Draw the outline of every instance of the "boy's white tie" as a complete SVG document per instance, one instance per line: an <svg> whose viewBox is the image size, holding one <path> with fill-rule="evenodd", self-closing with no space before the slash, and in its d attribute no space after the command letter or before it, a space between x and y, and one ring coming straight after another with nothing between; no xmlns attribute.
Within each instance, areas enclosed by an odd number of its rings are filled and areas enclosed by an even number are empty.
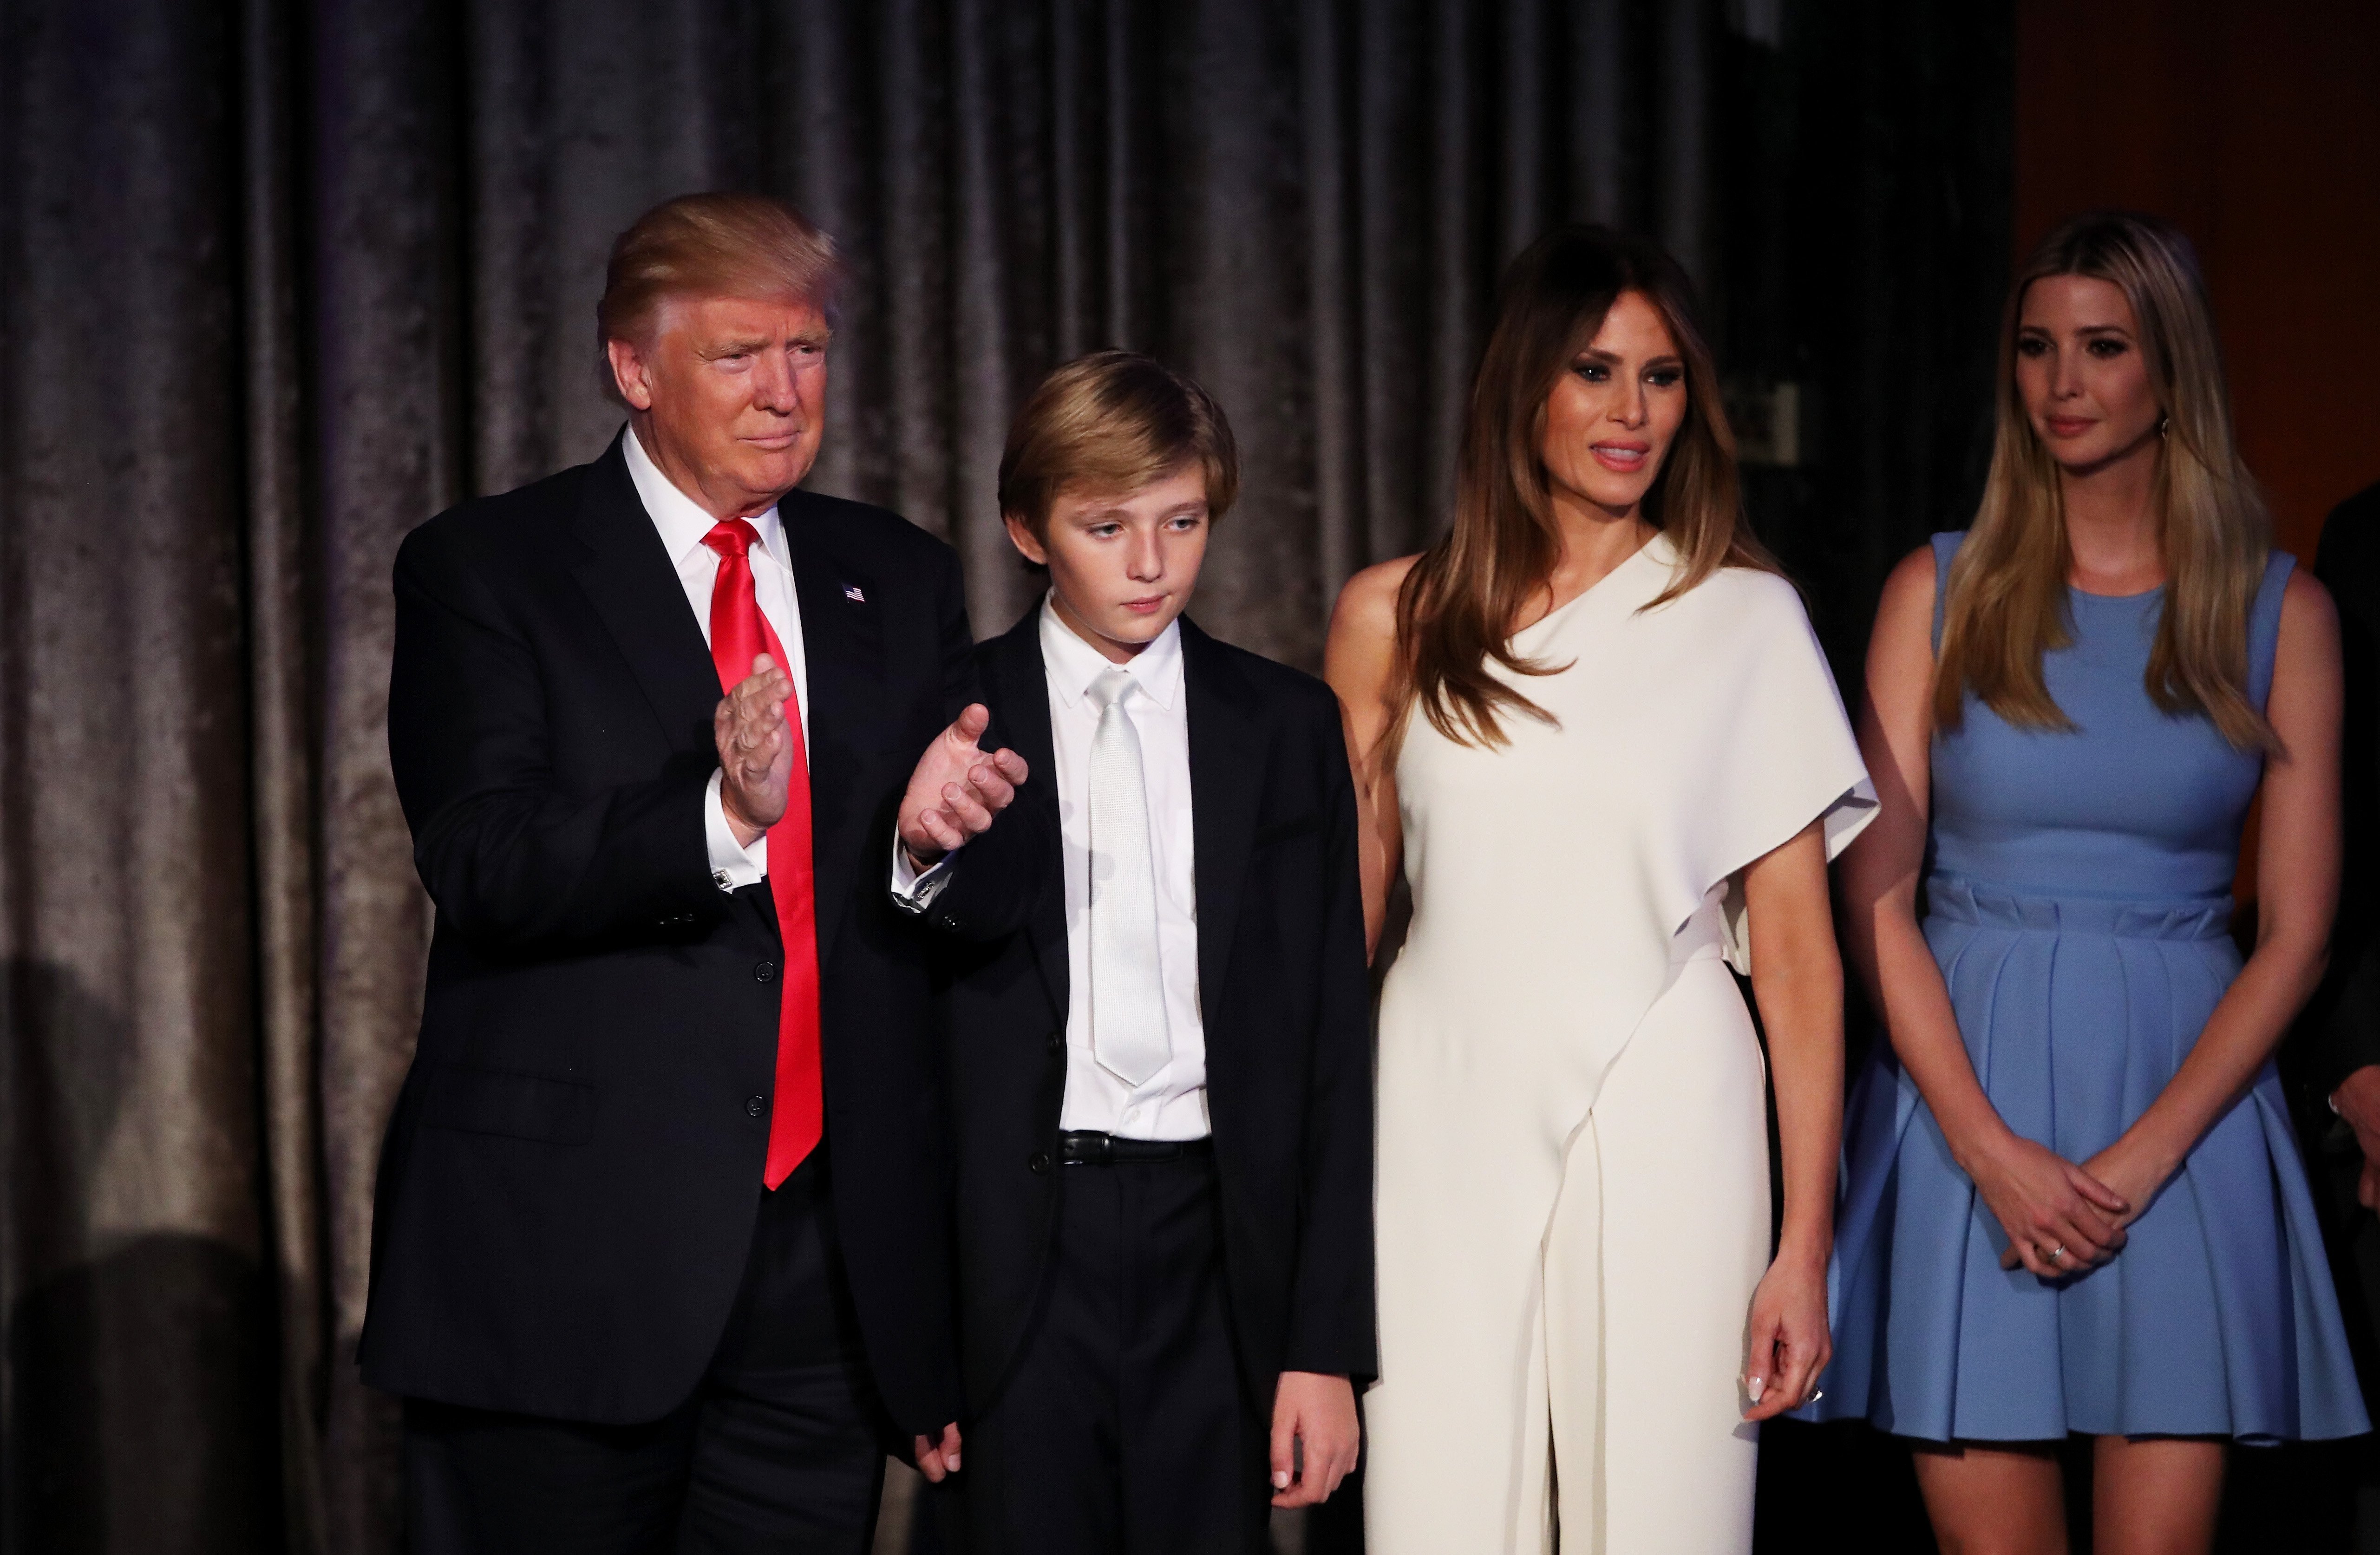
<svg viewBox="0 0 2380 1555"><path fill-rule="evenodd" d="M1091 1041L1098 1063L1137 1087L1169 1063L1172 1052L1160 978L1153 859L1142 752L1136 731L1123 704L1136 682L1124 668L1111 667L1099 675L1088 693L1100 712L1089 759L1091 885Z"/></svg>

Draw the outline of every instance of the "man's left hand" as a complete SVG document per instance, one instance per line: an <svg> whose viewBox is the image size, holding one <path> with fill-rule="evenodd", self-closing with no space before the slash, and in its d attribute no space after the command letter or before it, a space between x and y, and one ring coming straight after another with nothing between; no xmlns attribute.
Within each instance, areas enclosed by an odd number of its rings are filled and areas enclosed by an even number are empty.
<svg viewBox="0 0 2380 1555"><path fill-rule="evenodd" d="M2339 1116L2350 1125L2364 1159L2358 1187L2359 1201L2367 1209L2380 1210L2380 1064L2367 1064L2351 1072L2330 1099Z"/></svg>
<svg viewBox="0 0 2380 1555"><path fill-rule="evenodd" d="M1289 1371L1281 1373L1277 1386L1270 1440L1272 1506L1285 1508L1310 1506L1324 1501L1355 1465L1360 1449L1360 1429L1351 1384L1347 1377Z"/></svg>
<svg viewBox="0 0 2380 1555"><path fill-rule="evenodd" d="M1027 762L1009 749L985 754L978 744L990 719L983 704L972 704L929 746L916 769L899 808L898 834L914 865L922 870L989 829L996 816L1013 801L1016 788L1028 778Z"/></svg>

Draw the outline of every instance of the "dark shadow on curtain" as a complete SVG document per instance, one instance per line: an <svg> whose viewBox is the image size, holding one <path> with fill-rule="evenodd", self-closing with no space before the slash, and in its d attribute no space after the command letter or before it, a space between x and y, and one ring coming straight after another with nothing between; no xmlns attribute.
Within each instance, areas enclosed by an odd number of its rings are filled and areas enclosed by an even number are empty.
<svg viewBox="0 0 2380 1555"><path fill-rule="evenodd" d="M135 1056L123 1015L58 966L16 959L1 966L0 1025L10 1084L10 1299L6 1309L6 1409L0 1426L0 1485L5 1485L6 1549L67 1555L224 1555L274 1547L281 1539L273 1299L255 1252L194 1234L115 1234L88 1221L26 1214L74 1178L86 1177L120 1121L115 1105Z"/></svg>
<svg viewBox="0 0 2380 1555"><path fill-rule="evenodd" d="M62 1270L20 1297L8 1314L10 1481L21 1500L10 1516L18 1548L63 1555L144 1555L266 1549L279 1543L277 1457L269 1301L256 1259L221 1243L184 1236L144 1236L96 1260Z"/></svg>

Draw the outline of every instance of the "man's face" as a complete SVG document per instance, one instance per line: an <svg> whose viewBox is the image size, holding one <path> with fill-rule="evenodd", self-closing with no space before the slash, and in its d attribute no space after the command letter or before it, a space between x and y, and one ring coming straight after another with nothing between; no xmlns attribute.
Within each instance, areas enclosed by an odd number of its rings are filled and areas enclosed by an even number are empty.
<svg viewBox="0 0 2380 1555"><path fill-rule="evenodd" d="M750 516L767 509L806 476L817 456L822 435L829 330L819 310L806 298L707 297L669 299L662 306L650 341L613 339L608 348L614 378L647 451L662 471L716 517Z"/></svg>
<svg viewBox="0 0 2380 1555"><path fill-rule="evenodd" d="M1186 606L1200 571L1210 526L1204 470L1194 464L1129 493L1092 493L1066 488L1056 499L1043 537L1036 537L1018 516L1005 519L1013 541L1027 559L1049 566L1056 610L1069 627L1114 662L1124 662L1160 637Z"/></svg>

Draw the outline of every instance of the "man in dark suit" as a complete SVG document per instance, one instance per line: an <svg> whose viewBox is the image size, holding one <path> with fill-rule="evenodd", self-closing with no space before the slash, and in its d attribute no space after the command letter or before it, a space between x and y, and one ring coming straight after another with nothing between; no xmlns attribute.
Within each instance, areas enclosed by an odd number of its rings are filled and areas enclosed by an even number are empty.
<svg viewBox="0 0 2380 1555"><path fill-rule="evenodd" d="M832 245L786 205L756 196L700 195L648 213L615 246L599 317L612 382L630 425L596 463L447 512L410 534L399 553L389 744L420 876L437 909L419 1048L388 1130L379 1175L364 1378L406 1398L406 1493L411 1548L431 1551L862 1550L873 1520L889 1422L906 1433L929 1476L957 1466L960 1398L949 1289L948 1164L922 935L884 899L900 809L961 842L987 829L1026 773L1014 755L982 756L958 572L950 550L891 513L795 491L820 446Z"/></svg>
<svg viewBox="0 0 2380 1555"><path fill-rule="evenodd" d="M971 1410L964 1497L971 1555L1263 1550L1267 1508L1320 1502L1354 1464L1359 1439L1352 1388L1373 1374L1371 1066L1354 796L1335 698L1313 678L1216 641L1179 616L1195 586L1210 524L1230 505L1238 476L1228 424L1203 390L1148 358L1110 351L1060 368L1018 417L1002 468L1001 499L1014 542L1051 577L1049 599L978 654L984 695L999 734L1041 774L1001 826L923 874L895 869L895 897L949 938L947 1053L956 1141L962 1351ZM958 840L920 829L927 856Z"/></svg>
<svg viewBox="0 0 2380 1555"><path fill-rule="evenodd" d="M2380 485L2342 502L2326 518L2318 544L2314 573L2331 592L2339 614L2345 701L2341 735L2343 866L2340 900L2325 978L2296 1024L2283 1060L2299 1082L2301 1133L2313 1148L2317 1199L2325 1212L2334 1269L2369 1400L2380 1403L2380 1229L2371 1211L2380 1210Z"/></svg>

